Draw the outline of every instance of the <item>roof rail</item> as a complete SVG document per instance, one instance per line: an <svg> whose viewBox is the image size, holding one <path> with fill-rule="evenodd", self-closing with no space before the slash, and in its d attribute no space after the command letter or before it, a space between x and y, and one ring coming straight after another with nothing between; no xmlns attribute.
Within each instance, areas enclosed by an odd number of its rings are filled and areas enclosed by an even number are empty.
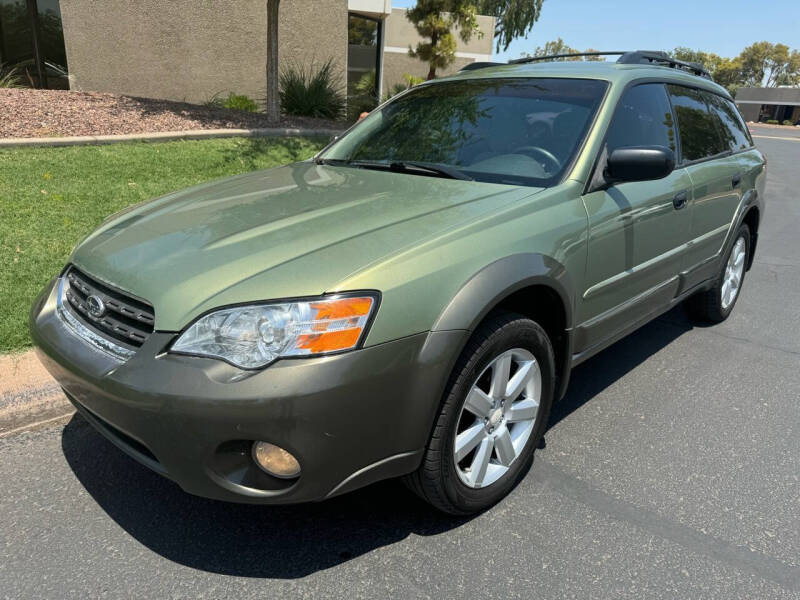
<svg viewBox="0 0 800 600"><path fill-rule="evenodd" d="M666 53L661 51L644 51L638 50L622 54L623 55L616 61L621 64L657 64L683 70L708 79L712 79L711 75L700 63L692 63L678 60L671 57Z"/></svg>
<svg viewBox="0 0 800 600"><path fill-rule="evenodd" d="M555 54L551 55L531 57L525 57L508 61L508 64L521 64L538 61L544 61L561 58L581 57L590 56L623 55L629 52L627 51L586 51L588 52Z"/></svg>
<svg viewBox="0 0 800 600"><path fill-rule="evenodd" d="M651 51L637 50L635 51L594 51L557 54L533 57L526 57L509 61L508 64L521 64L539 61L544 61L565 58L574 58L596 56L608 56L619 55L618 64L655 64L679 69L708 79L712 79L711 75L701 64L682 61L671 57L667 53L660 51ZM497 64L498 63L473 63L469 70Z"/></svg>
<svg viewBox="0 0 800 600"><path fill-rule="evenodd" d="M480 61L475 61L477 62L468 63L459 70L461 72L468 71L496 66L503 66L507 63L490 62Z"/></svg>

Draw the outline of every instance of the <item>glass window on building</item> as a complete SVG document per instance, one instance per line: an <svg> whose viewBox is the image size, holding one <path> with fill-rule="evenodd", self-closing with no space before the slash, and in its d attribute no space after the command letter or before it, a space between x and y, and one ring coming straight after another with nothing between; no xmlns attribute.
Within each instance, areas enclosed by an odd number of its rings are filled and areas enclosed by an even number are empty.
<svg viewBox="0 0 800 600"><path fill-rule="evenodd" d="M347 76L348 106L351 117L355 118L362 112L372 110L379 102L380 54L379 50L382 25L381 21L350 13L348 23L348 63Z"/></svg>
<svg viewBox="0 0 800 600"><path fill-rule="evenodd" d="M67 65L59 0L0 0L0 62L7 68L16 68L22 84L39 88L68 89Z"/></svg>

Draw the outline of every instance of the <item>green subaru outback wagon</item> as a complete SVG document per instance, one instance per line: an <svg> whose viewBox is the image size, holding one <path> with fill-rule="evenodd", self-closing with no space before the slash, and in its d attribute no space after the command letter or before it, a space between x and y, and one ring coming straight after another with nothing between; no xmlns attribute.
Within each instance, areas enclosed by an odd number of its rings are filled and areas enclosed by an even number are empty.
<svg viewBox="0 0 800 600"><path fill-rule="evenodd" d="M412 490L441 510L459 515L482 510L505 496L528 471L545 430L551 405L564 396L572 367L684 300L697 318L717 323L731 313L752 260L764 207L765 164L728 93L697 67L654 54L632 51L615 62L534 62L477 68L417 86L380 107L309 161L213 182L171 194L114 215L77 246L63 271L45 288L32 306L31 329L41 360L86 420L126 453L192 493L223 500L256 503L289 503L329 498L385 478L403 476Z"/></svg>

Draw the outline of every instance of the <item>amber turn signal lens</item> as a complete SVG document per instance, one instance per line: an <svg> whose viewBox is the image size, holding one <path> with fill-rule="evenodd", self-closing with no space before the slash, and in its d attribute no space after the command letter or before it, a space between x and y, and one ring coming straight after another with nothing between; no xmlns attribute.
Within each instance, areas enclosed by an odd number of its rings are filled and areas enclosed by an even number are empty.
<svg viewBox="0 0 800 600"><path fill-rule="evenodd" d="M310 332L304 333L298 337L296 348L307 350L311 354L334 352L353 348L357 343L365 327L373 305L373 297L349 297L311 303L312 320L309 324Z"/></svg>

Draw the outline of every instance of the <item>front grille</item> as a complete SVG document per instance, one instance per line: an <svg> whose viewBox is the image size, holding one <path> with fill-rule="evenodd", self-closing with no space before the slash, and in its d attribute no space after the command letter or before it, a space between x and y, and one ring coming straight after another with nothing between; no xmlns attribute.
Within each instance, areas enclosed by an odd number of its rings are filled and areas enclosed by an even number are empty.
<svg viewBox="0 0 800 600"><path fill-rule="evenodd" d="M65 290L66 308L92 330L110 339L135 348L141 346L153 331L154 321L154 310L149 304L102 284L74 267L70 267L66 274L67 285ZM97 311L97 299L104 310Z"/></svg>

